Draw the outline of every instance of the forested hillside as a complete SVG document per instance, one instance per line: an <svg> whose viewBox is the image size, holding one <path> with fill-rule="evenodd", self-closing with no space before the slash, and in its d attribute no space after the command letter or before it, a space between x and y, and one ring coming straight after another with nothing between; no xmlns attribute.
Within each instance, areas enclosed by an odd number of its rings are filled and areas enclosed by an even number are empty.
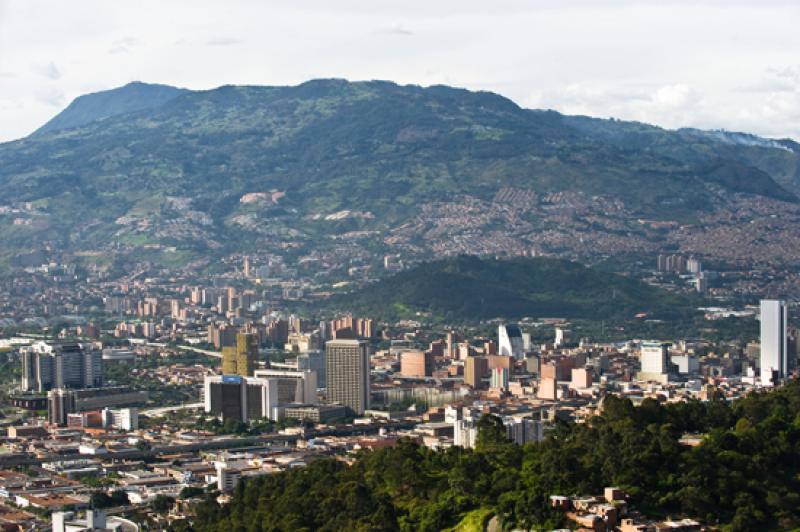
<svg viewBox="0 0 800 532"><path fill-rule="evenodd" d="M637 280L589 268L575 262L550 258L518 258L503 260L486 259L470 256L461 256L422 264L364 287L357 291L332 298L324 304L332 308L390 320L416 317L419 311L451 321L489 319L500 317L511 319L526 317L558 317L602 320L611 318L630 319L641 312L650 318L683 319L694 315L702 299L660 289Z"/></svg>

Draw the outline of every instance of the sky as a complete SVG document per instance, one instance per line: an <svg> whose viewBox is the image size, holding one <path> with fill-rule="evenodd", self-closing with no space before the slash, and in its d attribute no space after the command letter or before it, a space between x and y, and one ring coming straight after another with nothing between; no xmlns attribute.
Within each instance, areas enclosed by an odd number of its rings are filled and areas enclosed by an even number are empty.
<svg viewBox="0 0 800 532"><path fill-rule="evenodd" d="M439 84L498 92L524 107L554 109L564 113L637 120L669 128L690 127L744 131L770 137L800 137L800 1L687 0L640 2L617 0L368 0L213 0L0 0L0 142L25 137L82 94L113 88L132 81L163 83L193 89L207 89L227 84L292 85L314 78L380 79L425 86Z"/></svg>

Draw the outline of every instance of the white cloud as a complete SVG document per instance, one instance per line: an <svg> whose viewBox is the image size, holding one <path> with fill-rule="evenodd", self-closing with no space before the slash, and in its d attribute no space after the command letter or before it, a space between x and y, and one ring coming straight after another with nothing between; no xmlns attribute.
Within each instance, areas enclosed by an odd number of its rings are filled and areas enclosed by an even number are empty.
<svg viewBox="0 0 800 532"><path fill-rule="evenodd" d="M378 33L382 33L391 35L404 36L410 36L414 35L414 32L406 28L401 25L395 25L388 27L384 28L378 31Z"/></svg>
<svg viewBox="0 0 800 532"><path fill-rule="evenodd" d="M33 69L37 74L50 80L56 80L60 79L62 75L59 69L53 61L43 65L34 65Z"/></svg>
<svg viewBox="0 0 800 532"><path fill-rule="evenodd" d="M231 37L216 37L218 38L213 38L206 41L206 44L210 46L229 46L239 44L241 44L243 41L237 38Z"/></svg>
<svg viewBox="0 0 800 532"><path fill-rule="evenodd" d="M798 89L800 82L800 33L796 29L800 6L796 1L673 0L663 3L623 0L498 0L491 2L475 0L391 0L367 3L360 0L295 0L239 0L228 2L205 0L142 0L54 2L46 0L0 1L0 73L15 73L14 77L1 75L0 97L10 111L0 113L0 139L7 140L29 134L75 97L138 80L202 89L228 84L296 84L313 77L343 77L351 79L385 79L427 85L440 83L498 92L525 106L553 108L563 112L645 121L668 127L685 126L745 130L764 135L800 137Z"/></svg>
<svg viewBox="0 0 800 532"><path fill-rule="evenodd" d="M109 48L109 53L113 55L120 54L130 53L134 48L142 44L139 40L134 37L129 36L124 38L113 41L110 50Z"/></svg>
<svg viewBox="0 0 800 532"><path fill-rule="evenodd" d="M679 108L685 106L692 96L694 91L686 84L678 83L680 84L667 85L658 89L653 96L653 102L657 105L669 108Z"/></svg>
<svg viewBox="0 0 800 532"><path fill-rule="evenodd" d="M800 84L800 65L793 65L782 68L771 68L767 69L767 72L775 76L775 77L784 79L789 81L795 84L795 85Z"/></svg>

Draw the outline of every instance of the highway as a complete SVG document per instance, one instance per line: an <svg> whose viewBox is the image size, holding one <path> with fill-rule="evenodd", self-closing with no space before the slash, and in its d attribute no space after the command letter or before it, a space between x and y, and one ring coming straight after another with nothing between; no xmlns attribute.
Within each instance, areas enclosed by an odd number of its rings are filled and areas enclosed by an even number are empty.
<svg viewBox="0 0 800 532"><path fill-rule="evenodd" d="M209 356L222 359L222 354L219 352L201 349L191 346L178 345L177 348L178 349L186 351L192 351L200 353Z"/></svg>
<svg viewBox="0 0 800 532"><path fill-rule="evenodd" d="M204 402L197 402L195 403L188 403L179 405L142 410L138 411L140 415L145 415L150 417L159 416L169 412L173 412L181 410L190 409L198 409L204 407Z"/></svg>

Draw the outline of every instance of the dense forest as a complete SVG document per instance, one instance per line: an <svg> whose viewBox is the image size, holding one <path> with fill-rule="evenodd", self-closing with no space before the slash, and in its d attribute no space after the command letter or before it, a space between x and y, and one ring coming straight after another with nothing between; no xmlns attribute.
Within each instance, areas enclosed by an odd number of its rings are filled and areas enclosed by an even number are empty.
<svg viewBox="0 0 800 532"><path fill-rule="evenodd" d="M781 389L753 394L731 403L718 396L710 401L667 404L648 399L635 408L629 400L607 396L601 414L585 424L561 423L541 442L519 446L507 442L499 419L486 415L481 421L477 448L432 451L407 439L393 448L361 453L351 466L333 459L318 460L305 468L251 479L237 486L228 505L217 505L214 493L197 506L194 531L402 530L447 530L477 516L497 515L505 528L550 529L563 524L561 515L548 508L550 494L600 494L605 486L619 486L630 494L633 506L652 518L688 516L729 531L785 529L800 526L800 382L794 381ZM685 433L705 433L702 443L693 447L679 443Z"/></svg>

